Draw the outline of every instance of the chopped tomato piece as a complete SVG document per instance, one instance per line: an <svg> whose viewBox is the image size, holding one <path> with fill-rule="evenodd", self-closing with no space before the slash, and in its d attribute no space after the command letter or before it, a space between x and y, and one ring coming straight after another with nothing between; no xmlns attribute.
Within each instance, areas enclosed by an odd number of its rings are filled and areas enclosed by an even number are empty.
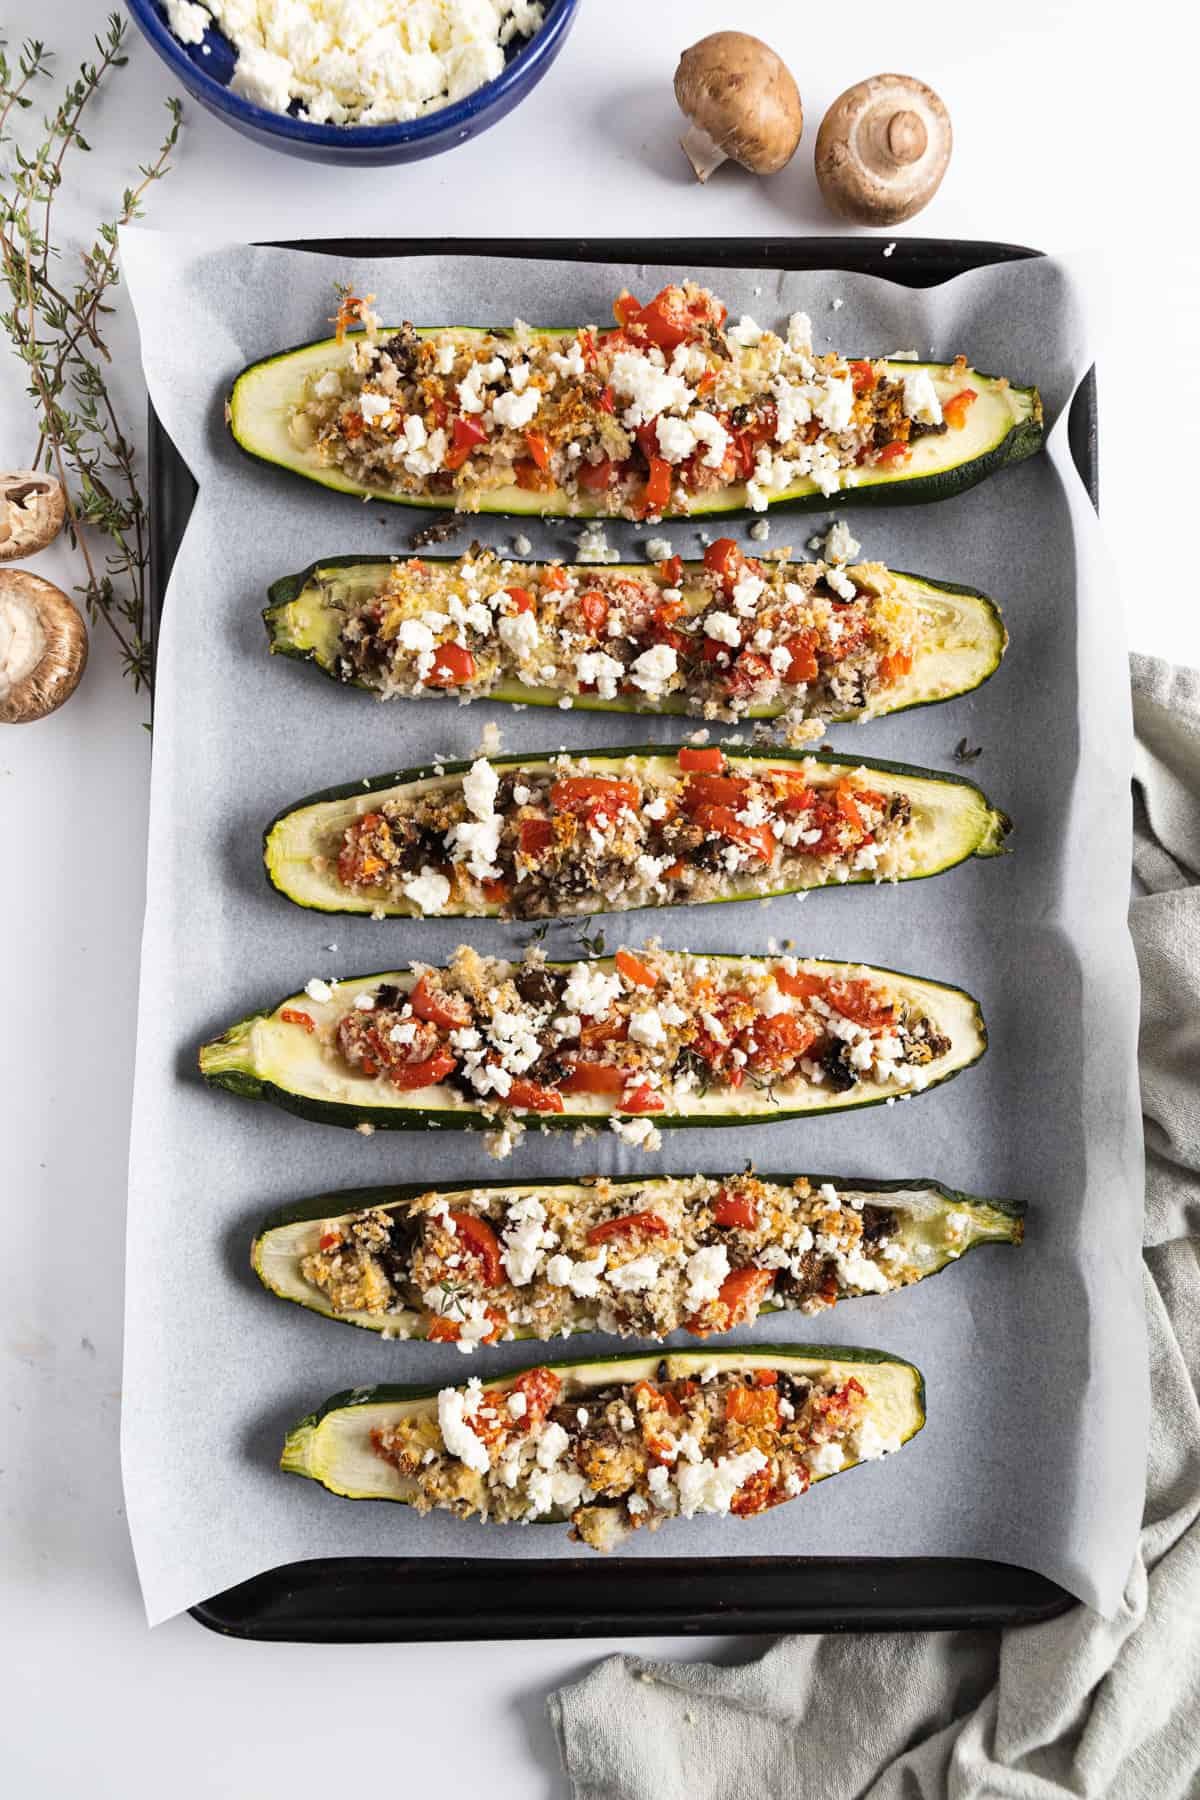
<svg viewBox="0 0 1200 1800"><path fill-rule="evenodd" d="M670 1226L658 1215L648 1210L620 1216L603 1222L588 1231L586 1241L592 1245L604 1242L615 1237L637 1234L647 1236L670 1236Z"/></svg>
<svg viewBox="0 0 1200 1800"><path fill-rule="evenodd" d="M639 301L626 289L613 302L613 313L618 325L624 330L638 322L642 310Z"/></svg>
<svg viewBox="0 0 1200 1800"><path fill-rule="evenodd" d="M487 441L487 431L480 418L472 415L461 414L456 416L453 422L453 441L455 446L471 449Z"/></svg>
<svg viewBox="0 0 1200 1800"><path fill-rule="evenodd" d="M496 1233L487 1221L470 1212L453 1210L448 1215L455 1228L455 1235L465 1253L479 1263L485 1285L490 1287L499 1285L504 1280L500 1246Z"/></svg>
<svg viewBox="0 0 1200 1800"><path fill-rule="evenodd" d="M773 1285L775 1277L774 1270L752 1267L732 1270L722 1284L717 1299L728 1315L726 1330L737 1324L752 1321Z"/></svg>
<svg viewBox="0 0 1200 1800"><path fill-rule="evenodd" d="M696 812L706 806L716 805L736 808L742 804L748 785L744 778L699 772L691 775L685 786L682 798L683 807L689 812Z"/></svg>
<svg viewBox="0 0 1200 1800"><path fill-rule="evenodd" d="M720 1228L753 1230L758 1224L758 1201L754 1195L722 1189L714 1202L713 1215L715 1224Z"/></svg>
<svg viewBox="0 0 1200 1800"><path fill-rule="evenodd" d="M602 592L592 589L586 592L579 598L579 611L584 622L592 632L598 634L603 631L607 621L609 612L609 602Z"/></svg>
<svg viewBox="0 0 1200 1800"><path fill-rule="evenodd" d="M617 1094L624 1090L627 1072L616 1065L576 1059L569 1073L559 1084L561 1092L566 1093Z"/></svg>
<svg viewBox="0 0 1200 1800"><path fill-rule="evenodd" d="M662 458L652 455L649 459L649 475L639 503L642 516L662 514L670 502L672 479L672 465Z"/></svg>
<svg viewBox="0 0 1200 1800"><path fill-rule="evenodd" d="M302 1026L309 1035L313 1034L316 1030L314 1019L307 1013L293 1008L283 1008L280 1014L281 1022Z"/></svg>
<svg viewBox="0 0 1200 1800"><path fill-rule="evenodd" d="M727 593L731 591L736 582L745 558L735 539L721 536L705 548L703 558L705 567L722 578Z"/></svg>
<svg viewBox="0 0 1200 1800"><path fill-rule="evenodd" d="M460 1323L453 1319L439 1314L430 1321L427 1332L427 1340L431 1342L453 1342L459 1340L461 1329Z"/></svg>
<svg viewBox="0 0 1200 1800"><path fill-rule="evenodd" d="M787 1489L775 1484L769 1468L763 1468L754 1472L730 1499L730 1512L737 1517L750 1517L786 1501L791 1495ZM806 1465L800 1463L797 1470L800 1485L794 1492L806 1491L811 1478Z"/></svg>
<svg viewBox="0 0 1200 1800"><path fill-rule="evenodd" d="M891 1023L895 1016L894 1004L872 987L866 979L846 980L834 978L825 983L827 998L843 1016L865 1026L874 1027Z"/></svg>
<svg viewBox="0 0 1200 1800"><path fill-rule="evenodd" d="M790 660L783 676L784 682L789 685L806 684L816 679L819 671L813 634L805 633L793 637L786 642L785 647L789 654Z"/></svg>
<svg viewBox="0 0 1200 1800"><path fill-rule="evenodd" d="M526 1410L520 1421L528 1431L542 1421L556 1402L561 1388L560 1378L549 1368L539 1367L524 1371L512 1382L506 1391L510 1394L517 1393L523 1395L526 1401Z"/></svg>
<svg viewBox="0 0 1200 1800"><path fill-rule="evenodd" d="M512 1109L549 1113L560 1113L564 1110L561 1094L555 1090L527 1080L514 1079L505 1098L506 1105Z"/></svg>
<svg viewBox="0 0 1200 1800"><path fill-rule="evenodd" d="M510 614L517 614L533 609L533 598L528 589L513 586L504 590L513 603Z"/></svg>
<svg viewBox="0 0 1200 1800"><path fill-rule="evenodd" d="M555 809L599 819L615 816L623 808L636 809L639 797L638 788L634 782L617 778L589 777L569 777L555 782L551 789L551 804Z"/></svg>
<svg viewBox="0 0 1200 1800"><path fill-rule="evenodd" d="M429 974L423 974L410 996L409 1002L415 1015L446 1030L459 1029L469 1025L471 1016L469 1005L463 997L440 990L430 979Z"/></svg>
<svg viewBox="0 0 1200 1800"><path fill-rule="evenodd" d="M549 443L543 435L537 432L527 431L524 435L524 440L530 456L539 469L545 470L549 468L551 457L551 449Z"/></svg>
<svg viewBox="0 0 1200 1800"><path fill-rule="evenodd" d="M503 878L484 878L480 884L482 893L489 904L502 905L508 900L511 892L510 884Z"/></svg>
<svg viewBox="0 0 1200 1800"><path fill-rule="evenodd" d="M865 829L863 818L850 781L842 779L838 782L836 790L836 800L839 813L859 833Z"/></svg>
<svg viewBox="0 0 1200 1800"><path fill-rule="evenodd" d="M777 841L769 823L750 825L743 822L731 808L723 806L703 806L696 812L696 822L707 831L713 831L753 852L759 861L769 862L774 856Z"/></svg>
<svg viewBox="0 0 1200 1800"><path fill-rule="evenodd" d="M810 998L824 995L826 984L824 977L799 970L790 974L786 969L780 968L775 971L774 980L781 992L793 998Z"/></svg>
<svg viewBox="0 0 1200 1800"><path fill-rule="evenodd" d="M978 397L977 392L968 386L949 398L943 405L942 410L945 421L955 430L962 429L966 422L966 417L970 408Z"/></svg>
<svg viewBox="0 0 1200 1800"><path fill-rule="evenodd" d="M680 769L689 772L699 772L717 775L722 774L726 767L726 759L720 747L716 746L706 748L683 746L678 753L678 761Z"/></svg>
<svg viewBox="0 0 1200 1800"><path fill-rule="evenodd" d="M341 1231L336 1229L322 1234L319 1240L319 1250L326 1250L336 1247L343 1241Z"/></svg>
<svg viewBox="0 0 1200 1800"><path fill-rule="evenodd" d="M731 693L738 696L744 696L751 693L771 680L774 673L767 658L755 651L742 651L728 677L728 686Z"/></svg>
<svg viewBox="0 0 1200 1800"><path fill-rule="evenodd" d="M561 564L554 563L543 567L541 578L541 584L544 589L551 591L563 591L568 587L569 578L564 568Z"/></svg>
<svg viewBox="0 0 1200 1800"><path fill-rule="evenodd" d="M644 1083L637 1086L623 1096L619 1110L626 1113L643 1114L664 1111L665 1104L662 1094Z"/></svg>
<svg viewBox="0 0 1200 1800"><path fill-rule="evenodd" d="M652 968L623 947L616 952L615 964L618 971L627 981L635 985L651 988L657 985L658 976Z"/></svg>
<svg viewBox="0 0 1200 1800"><path fill-rule="evenodd" d="M751 1029L755 1048L749 1052L749 1064L756 1072L779 1073L795 1064L817 1039L818 1030L795 1015L782 1013L758 1018Z"/></svg>
<svg viewBox="0 0 1200 1800"><path fill-rule="evenodd" d="M686 613L686 605L681 601L664 601L656 607L654 617L656 625L669 628ZM674 632L671 637L678 636Z"/></svg>
<svg viewBox="0 0 1200 1800"><path fill-rule="evenodd" d="M476 664L472 653L463 646L451 641L437 646L433 653L434 661L429 673L424 677L424 685L446 688L465 684L471 681L476 673Z"/></svg>
<svg viewBox="0 0 1200 1800"><path fill-rule="evenodd" d="M683 575L683 559L677 553L659 565L659 571L666 586L670 588L676 588L680 585Z"/></svg>
<svg viewBox="0 0 1200 1800"><path fill-rule="evenodd" d="M625 1041L628 1035L627 1022L615 1011L597 1019L591 1019L581 1023L578 1043L583 1050L593 1049L606 1042Z"/></svg>
<svg viewBox="0 0 1200 1800"><path fill-rule="evenodd" d="M387 1077L391 1085L402 1091L412 1091L436 1085L456 1068L456 1058L447 1052L438 1052L425 1061L394 1066L388 1069Z"/></svg>
<svg viewBox="0 0 1200 1800"><path fill-rule="evenodd" d="M520 850L527 858L538 858L555 843L555 832L553 822L548 818L534 817L521 819L519 833Z"/></svg>
<svg viewBox="0 0 1200 1800"><path fill-rule="evenodd" d="M777 1427L779 1418L777 1394L772 1387L762 1387L757 1384L753 1387L741 1387L730 1389L725 1404L725 1418L732 1422L772 1429Z"/></svg>
<svg viewBox="0 0 1200 1800"><path fill-rule="evenodd" d="M754 1379L757 1385L765 1387L777 1385L778 1379L778 1371L770 1368L758 1368L754 1373Z"/></svg>
<svg viewBox="0 0 1200 1800"><path fill-rule="evenodd" d="M578 483L582 488L592 491L601 491L612 485L617 476L618 465L610 459L605 458L595 463L584 460L579 462L576 473Z"/></svg>
<svg viewBox="0 0 1200 1800"><path fill-rule="evenodd" d="M910 446L906 441L898 439L883 446L877 453L877 461L885 463L906 459L910 453Z"/></svg>
<svg viewBox="0 0 1200 1800"><path fill-rule="evenodd" d="M587 367L595 368L598 358L596 340L591 330L580 330L577 335L577 342L580 353Z"/></svg>
<svg viewBox="0 0 1200 1800"><path fill-rule="evenodd" d="M851 372L854 394L858 396L872 391L876 384L876 379L871 363L867 361L857 360L850 362L849 367Z"/></svg>

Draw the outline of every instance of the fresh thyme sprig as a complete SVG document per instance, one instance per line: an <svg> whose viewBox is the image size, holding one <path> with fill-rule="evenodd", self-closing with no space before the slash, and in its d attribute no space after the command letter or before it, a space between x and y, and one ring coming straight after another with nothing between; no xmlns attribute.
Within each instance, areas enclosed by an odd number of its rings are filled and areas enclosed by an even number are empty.
<svg viewBox="0 0 1200 1800"><path fill-rule="evenodd" d="M53 206L70 152L91 150L79 126L86 109L112 71L125 66L126 20L113 12L105 36L96 38L96 61L85 62L51 114L44 116L42 142L26 150L13 128L34 103L29 89L52 74L52 54L38 40L26 40L12 65L0 38L0 146L10 145L6 171L0 172L0 271L10 302L0 321L28 374L28 390L37 410L37 438L28 466L53 472L65 488L68 536L82 558L84 579L77 587L92 621L102 620L114 637L135 689L153 686L150 653L145 638L149 529L147 506L140 487L134 446L122 427L103 370L112 360L104 338L104 319L114 311L111 298L120 278L117 254L118 230L142 215L143 195L168 172L181 127L180 101L167 99L171 124L153 160L139 167L140 181L124 190L117 216L100 223L92 247L78 252L78 273L62 276L62 253L53 238Z"/></svg>

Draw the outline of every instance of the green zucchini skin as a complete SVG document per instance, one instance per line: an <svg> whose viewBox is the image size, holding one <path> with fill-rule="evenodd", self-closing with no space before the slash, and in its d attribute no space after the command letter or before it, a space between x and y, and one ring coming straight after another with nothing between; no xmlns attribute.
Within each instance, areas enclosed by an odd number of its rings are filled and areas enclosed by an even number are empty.
<svg viewBox="0 0 1200 1800"><path fill-rule="evenodd" d="M952 842L949 821L944 844L935 836L926 857L902 882L930 879L973 857L987 859L1003 854L1012 823L1008 815L993 807L981 789L962 774L938 772L895 761L848 757L825 751L739 749L727 753L727 764L734 773L742 762L799 765L807 763L849 771L864 769L889 781L909 782L919 802L922 787L963 801L970 819L951 821L957 830ZM372 914L377 906L390 916L420 919L428 915L412 912L402 903L344 897L331 880L322 898L307 898L288 878L288 839L291 822L303 830L301 815L316 807L336 808L340 803L369 798L433 776L432 767L417 767L318 791L281 810L263 831L263 861L268 886L292 903L328 914ZM749 886L741 890L731 878L730 891L696 903L681 899L658 905L714 904L758 900L814 888L874 884L874 873L861 870L843 884L790 882L778 887ZM604 774L603 764L677 757L680 745L640 745L572 752ZM502 770L549 763L557 752L527 754L507 753L488 758L493 769ZM434 917L492 917L501 915L499 906L484 906L471 913L451 908ZM442 777L453 779L470 771L472 758L438 765ZM606 907L591 896L578 910L589 915L635 909Z"/></svg>
<svg viewBox="0 0 1200 1800"><path fill-rule="evenodd" d="M340 1325L380 1333L387 1329L393 1315L378 1315L378 1324L361 1315L339 1314L273 1284L265 1266L273 1235L299 1225L338 1220L375 1208L402 1208L407 1202L436 1191L452 1197L476 1192L551 1193L564 1187L593 1186L597 1178L584 1177L574 1182L546 1180L516 1183L498 1180L460 1184L416 1184L368 1187L316 1195L276 1209L262 1221L252 1241L250 1260L254 1272L268 1293ZM927 1281L969 1252L992 1242L1020 1246L1024 1237L1025 1203L1016 1200L983 1198L954 1189L931 1178L887 1179L841 1177L815 1173L803 1176L814 1188L829 1184L837 1191L869 1195L873 1199L891 1194L924 1194L944 1211L965 1210L976 1230L969 1230L961 1244L920 1278ZM608 1183L615 1192L628 1186L653 1201L656 1187L684 1178L652 1177L641 1180L630 1178ZM802 1177L796 1174L756 1171L757 1179L786 1187ZM760 1309L760 1314L791 1310L769 1300ZM529 1328L517 1327L512 1340L532 1338ZM595 1331L595 1325L585 1321L576 1328L579 1332ZM730 1177L709 1173L703 1179L719 1181ZM415 1333L403 1341L421 1341ZM845 1295L847 1301L861 1296Z"/></svg>
<svg viewBox="0 0 1200 1800"><path fill-rule="evenodd" d="M441 1108L406 1102L385 1106L326 1099L295 1091L255 1066L252 1036L256 1021L272 1019L283 1007L307 1005L303 994L291 994L242 1018L199 1049L199 1069L206 1083L242 1098L266 1101L308 1122L358 1129L405 1131L455 1130L492 1131L500 1121L474 1108ZM769 1123L853 1111L914 1097L907 1092L854 1098L855 1088L831 1099L829 1104L790 1106L763 1099L755 1111L655 1113L652 1122L657 1129L683 1129ZM957 1060L919 1091L923 1096L977 1063L987 1051L987 1031L979 1003L962 988L870 964L871 974L910 983L927 1003L933 994L960 1013L969 1042ZM527 1130L575 1129L585 1123L604 1129L615 1113L571 1110L571 1096L565 1096L563 1113L520 1113L520 1120ZM403 986L412 979L402 971L386 970L346 979L339 984L343 991L387 982ZM869 966L802 957L805 966L843 971ZM707 953L707 960L744 960L735 953ZM608 965L612 958L597 958L597 964ZM551 963L550 967L570 967L571 963Z"/></svg>
<svg viewBox="0 0 1200 1800"><path fill-rule="evenodd" d="M483 1383L485 1392L503 1390L530 1367L553 1370L567 1386L573 1376L581 1379L570 1397L611 1380L677 1379L704 1368L740 1371L762 1367L831 1369L861 1376L868 1382L871 1368L894 1376L898 1399L904 1415L902 1428L897 1434L902 1445L911 1441L926 1424L925 1380L918 1366L880 1349L844 1346L771 1344L738 1349L624 1354L584 1360L538 1360ZM407 1407L436 1399L441 1387L434 1385L382 1384L340 1392L330 1397L287 1432L280 1460L281 1471L315 1481L338 1498L408 1504L407 1496L399 1492L355 1490L337 1482L335 1469L320 1467L321 1428L328 1420L370 1408ZM534 1523L561 1523L563 1516L547 1513ZM851 1461L835 1474L846 1474L860 1463ZM835 1476L831 1475L815 1476L812 1485Z"/></svg>
<svg viewBox="0 0 1200 1800"><path fill-rule="evenodd" d="M966 682L948 683L924 697L911 678L897 684L892 702L869 712L867 720L943 703L983 686L998 671L1009 641L998 604L980 590L965 585L892 569L893 578L937 597L948 597L961 603L965 612L974 613L979 652L976 672ZM380 566L378 556L349 554L321 559L296 573L279 578L268 588L268 605L262 612L271 654L310 664L342 688L377 694L370 681L342 678L334 664L299 633L291 610L323 571ZM673 695L657 702L627 694L608 701L594 694L574 694L572 710L695 718L683 696ZM477 697L492 703L555 708L560 697L557 689L531 687L513 681ZM787 709L781 701L750 708L744 717L755 720L777 718ZM647 564L606 565L608 573L645 575ZM862 712L851 711L829 716L829 724L864 721ZM409 698L446 699L454 696L437 689ZM425 562L453 564L459 557L423 555ZM702 569L701 563L684 563L685 572ZM544 566L533 562L525 566L534 569Z"/></svg>
<svg viewBox="0 0 1200 1800"><path fill-rule="evenodd" d="M304 376L325 366L345 349L332 338L295 346L249 364L234 379L225 411L234 443L250 459L360 500L374 499L409 508L452 510L456 496L405 494L355 482L293 446L279 420L303 389ZM858 471L859 481L827 496L807 479L769 499L771 511L827 511L834 507L924 503L953 497L1005 467L1029 458L1041 448L1044 436L1041 398L1038 390L972 369L968 372L977 392L992 399L1002 391L1011 409L1011 424L977 454L943 468L905 472L878 466ZM615 517L587 493L570 500L559 490L547 495L508 487L478 496L478 514L523 517ZM728 488L697 495L686 512L664 512L664 520L752 514L742 482ZM945 372L951 365L903 361L887 363L893 373ZM535 337L573 336L576 328L537 328ZM955 447L950 434L923 442ZM447 327L418 327L419 336L433 335ZM346 344L363 333L347 332ZM397 329L385 326L381 337ZM497 328L491 335L510 335Z"/></svg>

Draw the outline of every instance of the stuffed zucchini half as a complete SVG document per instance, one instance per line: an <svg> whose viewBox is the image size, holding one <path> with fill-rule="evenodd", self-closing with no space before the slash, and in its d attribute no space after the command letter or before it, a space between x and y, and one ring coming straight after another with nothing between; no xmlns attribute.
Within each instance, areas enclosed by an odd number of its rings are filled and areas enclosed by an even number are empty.
<svg viewBox="0 0 1200 1800"><path fill-rule="evenodd" d="M336 1395L286 1435L281 1469L315 1480L338 1497L389 1500L499 1522L571 1522L573 1538L601 1551L612 1550L637 1530L702 1513L749 1518L804 1493L815 1482L896 1451L920 1430L925 1420L924 1380L916 1366L876 1349L766 1346L761 1349L691 1352L542 1365L487 1381L440 1389L385 1385Z"/></svg>
<svg viewBox="0 0 1200 1800"><path fill-rule="evenodd" d="M757 1314L789 1309L814 1314L844 1298L891 1293L936 1273L981 1243L1022 1243L1024 1207L956 1192L928 1179L886 1181L744 1173L618 1180L363 1189L317 1196L281 1210L266 1221L252 1243L252 1266L269 1291L322 1315L394 1338L455 1342L464 1353L497 1340L562 1337L589 1330L660 1340L679 1328L701 1336L753 1323Z"/></svg>
<svg viewBox="0 0 1200 1800"><path fill-rule="evenodd" d="M471 512L653 519L782 507L823 508L835 493L843 503L947 498L1041 447L1042 411L1038 392L968 368L965 358L948 365L894 359L854 360L815 351L808 317L794 313L782 337L746 319L728 326L724 307L703 289L668 286L646 308L622 295L615 330L382 326L367 305L347 295L335 336L251 364L236 378L227 408L234 440L251 456L352 496Z"/></svg>
<svg viewBox="0 0 1200 1800"><path fill-rule="evenodd" d="M866 719L948 699L976 688L998 668L1008 637L993 601L974 590L865 563L759 561L725 537L707 547L704 562L593 566L511 562L487 552L392 561L359 557L333 558L273 583L265 616L271 652L315 662L328 676L388 698L448 697L607 711L682 714L725 720L780 718L790 742L812 741L828 724Z"/></svg>
<svg viewBox="0 0 1200 1800"><path fill-rule="evenodd" d="M309 797L280 813L264 833L264 860L270 883L296 904L327 912L538 919L664 906L746 900L828 886L927 878L973 857L999 855L1011 822L966 778L882 761L856 761L826 753L738 751L682 746L677 750L646 746L592 753L492 757L367 779Z"/></svg>
<svg viewBox="0 0 1200 1800"><path fill-rule="evenodd" d="M697 955L654 948L571 963L547 963L535 946L515 965L460 945L449 966L309 983L304 991L238 1022L200 1050L200 1070L210 1083L246 1097L264 1099L318 1123L399 1130L500 1127L490 1147L505 1155L524 1126L610 1125L626 1141L655 1149L660 1127L760 1123L884 1103L938 1085L983 1056L987 1036L976 1000L958 988L884 969L786 956Z"/></svg>

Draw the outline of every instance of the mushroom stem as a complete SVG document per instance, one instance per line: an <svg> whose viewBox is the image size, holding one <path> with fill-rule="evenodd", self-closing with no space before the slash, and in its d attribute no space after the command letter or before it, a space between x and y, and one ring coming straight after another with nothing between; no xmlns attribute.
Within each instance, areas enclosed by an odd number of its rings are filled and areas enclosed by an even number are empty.
<svg viewBox="0 0 1200 1800"><path fill-rule="evenodd" d="M728 158L726 153L702 126L694 123L680 140L681 146L698 180L702 183L706 182L712 173Z"/></svg>

